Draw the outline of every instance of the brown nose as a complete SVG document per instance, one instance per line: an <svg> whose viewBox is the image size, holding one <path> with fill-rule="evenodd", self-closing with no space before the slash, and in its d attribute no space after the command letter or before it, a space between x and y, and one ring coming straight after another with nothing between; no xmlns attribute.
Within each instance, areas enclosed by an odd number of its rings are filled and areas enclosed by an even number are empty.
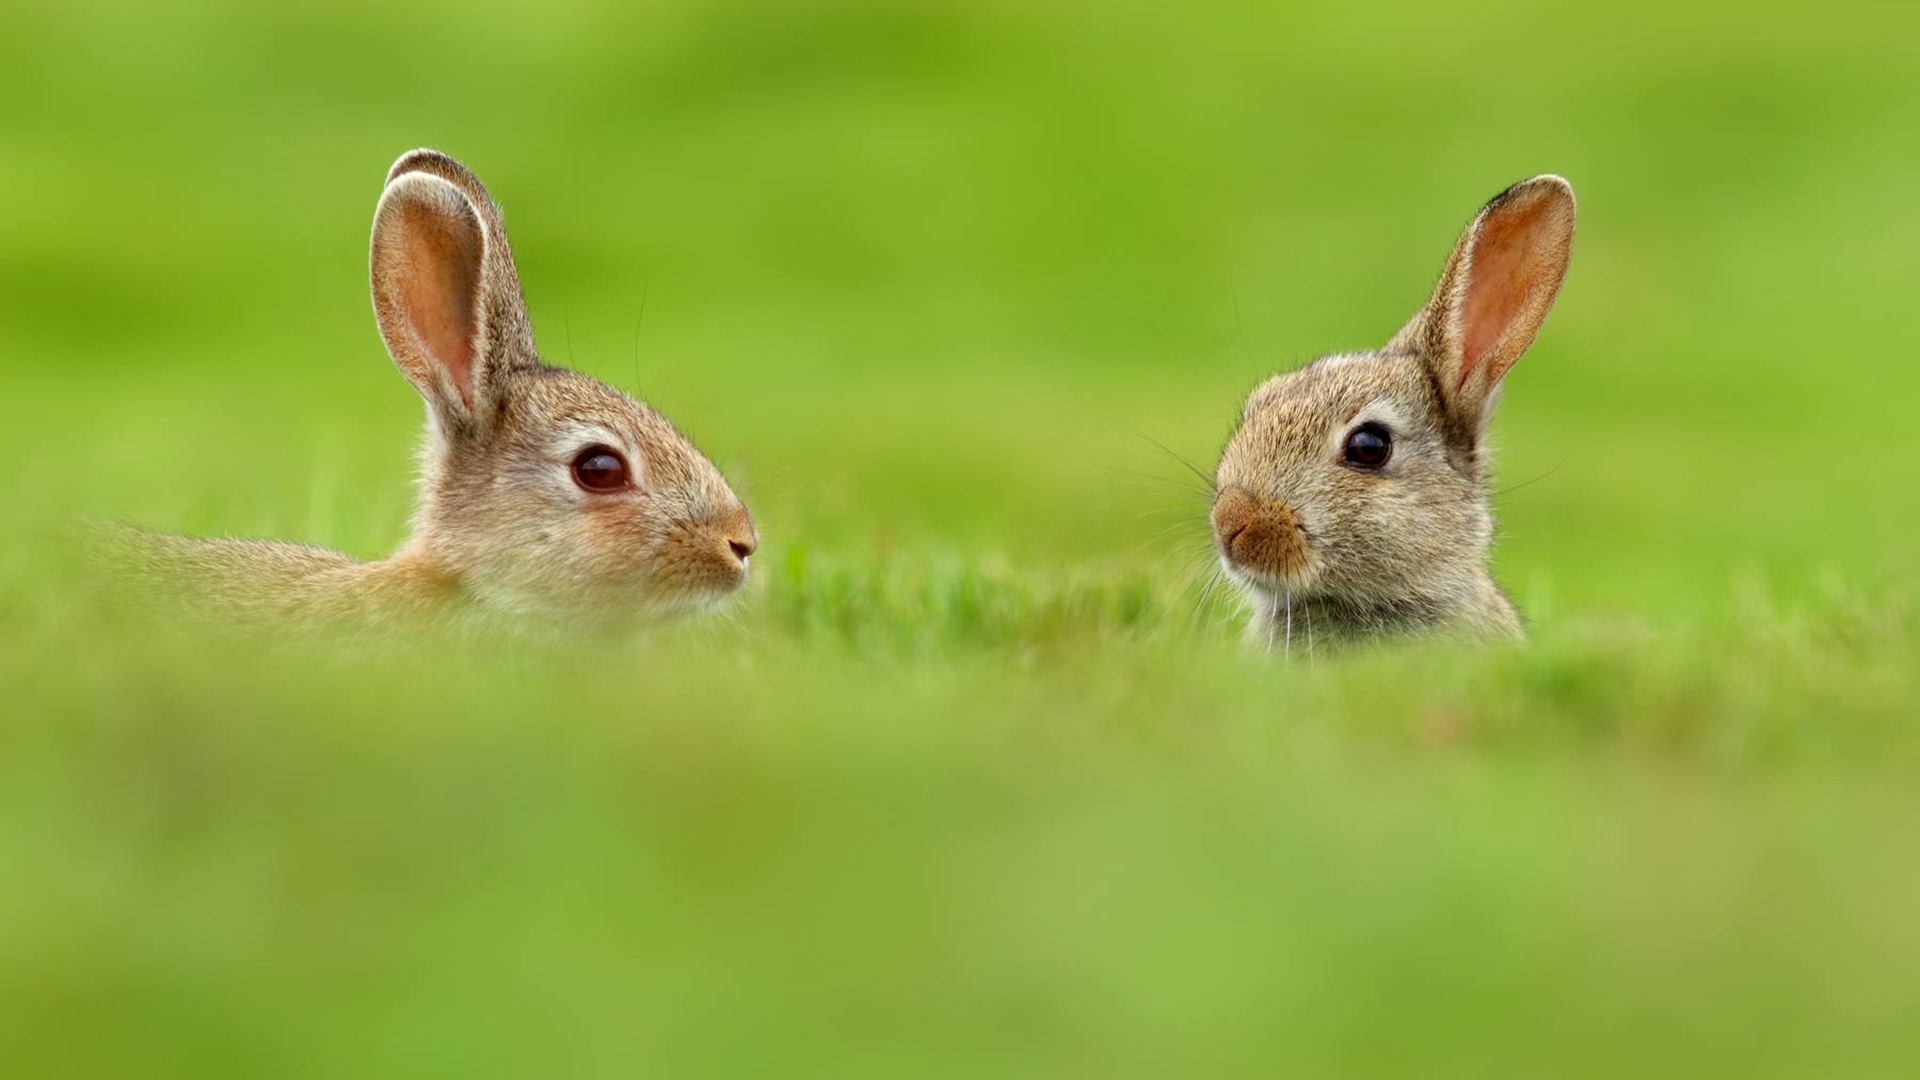
<svg viewBox="0 0 1920 1080"><path fill-rule="evenodd" d="M735 509L723 520L722 531L727 546L734 557L743 563L756 551L758 546L757 531L744 506L736 505Z"/></svg>
<svg viewBox="0 0 1920 1080"><path fill-rule="evenodd" d="M1219 493L1212 508L1211 517L1216 543L1222 555L1233 565L1257 572L1280 576L1293 576L1306 566L1306 552L1299 520L1291 508L1281 501L1264 499L1243 488L1229 487Z"/></svg>

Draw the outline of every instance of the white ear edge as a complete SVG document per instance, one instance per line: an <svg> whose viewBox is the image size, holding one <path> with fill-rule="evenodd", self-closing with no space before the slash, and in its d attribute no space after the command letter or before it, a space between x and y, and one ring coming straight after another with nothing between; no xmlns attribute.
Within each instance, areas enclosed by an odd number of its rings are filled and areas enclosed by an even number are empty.
<svg viewBox="0 0 1920 1080"><path fill-rule="evenodd" d="M455 185L439 176L418 171L403 174L386 187L376 209L370 252L370 280L376 319L393 362L430 402L463 418L473 410L486 288L487 229L479 211Z"/></svg>
<svg viewBox="0 0 1920 1080"><path fill-rule="evenodd" d="M1455 439L1478 441L1505 375L1529 348L1551 310L1568 268L1576 214L1573 188L1563 177L1544 173L1513 185L1487 201L1460 235L1429 301L1396 337L1390 347L1417 351L1424 357L1443 397Z"/></svg>
<svg viewBox="0 0 1920 1080"><path fill-rule="evenodd" d="M1572 186L1556 175L1543 174L1509 187L1482 208L1464 239L1465 275L1452 312L1455 347L1461 350L1458 388L1473 378L1489 394L1535 339L1557 296L1569 264L1576 212Z"/></svg>

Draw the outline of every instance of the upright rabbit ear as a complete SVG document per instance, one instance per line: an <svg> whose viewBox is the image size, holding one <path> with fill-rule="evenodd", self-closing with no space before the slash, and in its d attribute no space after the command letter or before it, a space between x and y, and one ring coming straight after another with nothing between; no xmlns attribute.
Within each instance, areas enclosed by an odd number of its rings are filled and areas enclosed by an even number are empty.
<svg viewBox="0 0 1920 1080"><path fill-rule="evenodd" d="M1515 185L1488 202L1458 240L1431 299L1389 346L1421 353L1442 396L1452 434L1471 448L1482 436L1503 377L1532 343L1553 304L1568 266L1576 216L1573 188L1559 176L1542 175Z"/></svg>
<svg viewBox="0 0 1920 1080"><path fill-rule="evenodd" d="M432 151L415 151L401 158L391 171L375 215L370 260L373 303L380 332L396 365L428 401L443 424L457 431L487 425L498 410L507 370L538 363L518 282L496 209L474 176L450 158Z"/></svg>

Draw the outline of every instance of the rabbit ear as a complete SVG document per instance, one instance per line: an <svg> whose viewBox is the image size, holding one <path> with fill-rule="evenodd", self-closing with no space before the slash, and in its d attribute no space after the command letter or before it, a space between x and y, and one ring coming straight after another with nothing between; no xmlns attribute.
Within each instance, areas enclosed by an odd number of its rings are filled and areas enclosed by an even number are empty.
<svg viewBox="0 0 1920 1080"><path fill-rule="evenodd" d="M1393 347L1415 350L1424 356L1456 433L1472 444L1479 442L1502 378L1531 344L1551 308L1568 266L1576 216L1573 188L1560 176L1542 175L1515 185L1488 202L1460 237L1428 305L1396 336Z"/></svg>
<svg viewBox="0 0 1920 1080"><path fill-rule="evenodd" d="M455 161L432 151L416 151L403 157L392 170L375 215L370 260L373 304L381 334L395 363L451 428L462 429L489 422L498 408L507 370L538 363L514 268L495 207L475 178Z"/></svg>

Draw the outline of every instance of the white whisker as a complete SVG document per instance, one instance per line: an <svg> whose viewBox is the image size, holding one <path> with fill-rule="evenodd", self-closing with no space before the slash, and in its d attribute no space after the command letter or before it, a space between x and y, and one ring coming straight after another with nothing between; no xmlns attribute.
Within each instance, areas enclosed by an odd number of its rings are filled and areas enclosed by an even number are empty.
<svg viewBox="0 0 1920 1080"><path fill-rule="evenodd" d="M1307 651L1310 670L1314 667L1315 652L1312 615L1312 606L1310 601L1304 601L1303 610L1306 619L1307 641Z"/></svg>
<svg viewBox="0 0 1920 1080"><path fill-rule="evenodd" d="M1290 663L1291 649L1291 644L1293 633L1293 601L1290 589L1285 591L1285 645L1284 656Z"/></svg>

